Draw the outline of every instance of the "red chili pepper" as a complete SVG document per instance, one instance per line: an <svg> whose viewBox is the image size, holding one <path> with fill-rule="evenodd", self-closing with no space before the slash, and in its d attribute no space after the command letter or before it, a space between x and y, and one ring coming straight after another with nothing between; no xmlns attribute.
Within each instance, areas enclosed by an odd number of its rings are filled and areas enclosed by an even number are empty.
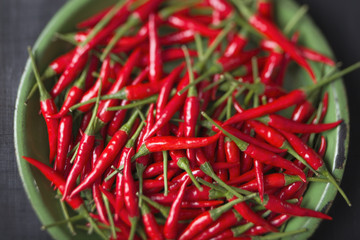
<svg viewBox="0 0 360 240"><path fill-rule="evenodd" d="M273 20L273 2L270 0L258 0L257 3L257 7L258 15L259 15L263 18L267 19L271 21Z"/></svg>
<svg viewBox="0 0 360 240"><path fill-rule="evenodd" d="M183 137L165 136L161 136L149 138L140 148L134 157L135 158L146 155L152 152L155 152L171 150L176 150L197 148L206 146L218 140L220 133L216 133L218 134L208 137Z"/></svg>
<svg viewBox="0 0 360 240"><path fill-rule="evenodd" d="M244 202L240 202L234 206L235 210L245 219L248 221L253 223L253 224L262 226L268 230L272 232L278 232L278 229L272 225L256 213L249 207L247 203ZM229 200L232 201L233 201L237 198L233 198Z"/></svg>
<svg viewBox="0 0 360 240"><path fill-rule="evenodd" d="M246 36L246 32L245 34L241 32L241 33L238 34L234 36L233 40L230 42L229 43L223 55L225 57L232 57L240 54L248 42L248 40Z"/></svg>
<svg viewBox="0 0 360 240"><path fill-rule="evenodd" d="M115 34L105 48L101 57L101 59L105 59L107 56L111 51L120 38L124 36L131 28L136 26L142 22L145 22L148 18L150 14L154 12L163 1L164 0L154 0L152 1L148 1L143 4L132 12L130 16L126 16L127 21L118 28L115 32Z"/></svg>
<svg viewBox="0 0 360 240"><path fill-rule="evenodd" d="M91 184L101 177L106 170L111 165L118 154L125 144L127 140L131 129L137 116L135 113L128 121L128 122L121 127L114 135L109 142L104 150L101 154L98 160L94 166L92 171L89 174L76 188L72 193L72 195L80 192L91 186Z"/></svg>
<svg viewBox="0 0 360 240"><path fill-rule="evenodd" d="M63 174L64 172L67 155L71 143L72 131L72 120L73 120L71 115L68 115L61 118L59 125L58 132L57 147L57 151L54 168L58 173Z"/></svg>
<svg viewBox="0 0 360 240"><path fill-rule="evenodd" d="M318 133L329 130L338 126L342 121L343 120L339 120L337 121L332 123L322 124L305 124L296 122L276 114L270 114L270 115L266 117L262 117L261 120L262 122L266 122L272 127L289 132L298 133Z"/></svg>
<svg viewBox="0 0 360 240"><path fill-rule="evenodd" d="M164 228L164 235L166 239L176 239L177 237L177 226L181 209L181 203L183 200L185 192L186 185L190 182L190 178L187 178L183 183L171 207L168 218L167 219Z"/></svg>
<svg viewBox="0 0 360 240"><path fill-rule="evenodd" d="M194 40L194 36L195 34L193 30L184 30L177 32L166 35L159 38L159 40L160 44L164 46L176 44L185 44L193 41Z"/></svg>
<svg viewBox="0 0 360 240"><path fill-rule="evenodd" d="M120 162L124 162L123 178L124 184L124 202L127 209L129 213L129 219L131 223L131 229L129 239L133 239L140 214L139 215L138 199L136 195L136 189L134 181L132 176L131 169L131 159L135 153L134 145L137 138L144 124L140 124L133 136L128 141L123 149L121 156L122 160Z"/></svg>
<svg viewBox="0 0 360 240"><path fill-rule="evenodd" d="M161 49L159 45L159 40L157 30L157 26L156 21L155 14L150 14L149 17L148 27L149 29L149 79L151 83L155 83L161 79L162 73L162 64L161 53Z"/></svg>
<svg viewBox="0 0 360 240"><path fill-rule="evenodd" d="M107 215L105 206L103 201L102 196L100 189L101 188L100 183L94 183L92 186L93 197L94 201L99 217L101 221L102 222L108 225L109 225L109 221L107 219Z"/></svg>
<svg viewBox="0 0 360 240"><path fill-rule="evenodd" d="M236 144L228 138L226 136L225 141L225 153L227 162L232 163L240 163L240 151ZM235 167L237 168L233 168L229 169L229 178L230 180L240 175L240 167Z"/></svg>
<svg viewBox="0 0 360 240"><path fill-rule="evenodd" d="M183 172L183 173L173 178L170 184L169 185L169 191L173 191L179 189L181 184L189 177L189 174L187 172ZM203 178L205 175L200 169L196 168L193 169L189 171L192 173L190 174L191 178L192 178L192 174L195 178L192 179L199 178ZM198 185L197 187L199 187Z"/></svg>
<svg viewBox="0 0 360 240"><path fill-rule="evenodd" d="M265 189L274 188L278 188L286 186L292 184L292 183L301 181L299 178L285 174L281 173L271 173L273 174L264 175L264 185ZM250 191L257 191L258 187L258 184L256 180L253 180L240 186L242 189Z"/></svg>
<svg viewBox="0 0 360 240"><path fill-rule="evenodd" d="M303 103L297 105L294 110L291 117L291 120L302 123L307 122L307 121L311 116L315 110L312 104L308 101L304 101Z"/></svg>
<svg viewBox="0 0 360 240"><path fill-rule="evenodd" d="M71 61L67 66L66 68L55 85L52 89L50 93L53 98L54 98L60 94L74 79L80 72L82 70L86 63L88 58L88 54L84 53L82 49L76 48L75 52Z"/></svg>
<svg viewBox="0 0 360 240"><path fill-rule="evenodd" d="M119 40L116 44L113 50L114 53L125 52L131 51L132 50L140 45L146 41L149 35L149 29L148 25L143 25L145 26L141 27L137 34L134 36L128 37L124 37Z"/></svg>
<svg viewBox="0 0 360 240"><path fill-rule="evenodd" d="M219 30L212 29L205 25L190 18L177 14L178 15L173 15L168 18L168 22L172 27L177 28L183 30L192 30L204 36L211 37L215 37L219 34Z"/></svg>
<svg viewBox="0 0 360 240"><path fill-rule="evenodd" d="M278 167L283 168L288 170L294 174L299 175L302 180L302 181L306 182L306 178L305 175L301 169L299 168L293 163L275 154L264 149L260 148L255 145L246 143L230 134L223 128L212 120L204 113L203 112L203 116L213 124L225 134L232 140L236 143L240 150L250 155L251 157L260 161L263 163Z"/></svg>
<svg viewBox="0 0 360 240"><path fill-rule="evenodd" d="M225 144L225 137L221 135L218 141L218 147L216 153L216 161L219 162L226 162ZM224 170L219 170L217 173L217 174L222 181L227 181L228 179L228 171Z"/></svg>
<svg viewBox="0 0 360 240"><path fill-rule="evenodd" d="M235 225L238 224L242 217L235 211L231 210L222 215L222 216L209 226L200 234L195 237L194 239L198 240L211 239L211 238L216 236L220 233L226 229Z"/></svg>
<svg viewBox="0 0 360 240"><path fill-rule="evenodd" d="M163 81L162 87L161 87L159 95L157 100L156 107L156 118L157 120L160 116L161 112L165 107L167 102L168 102L168 98L170 94L172 86L179 76L183 70L184 64L181 64L172 71Z"/></svg>
<svg viewBox="0 0 360 240"><path fill-rule="evenodd" d="M254 167L256 175L256 180L257 186L256 186L259 193L260 200L263 201L263 198L265 190L265 184L263 170L263 164L259 161L255 159L254 160Z"/></svg>
<svg viewBox="0 0 360 240"><path fill-rule="evenodd" d="M276 25L265 18L257 14L251 13L249 9L241 2L235 2L240 11L248 21L251 26L260 33L271 40L277 43L284 51L290 55L292 59L293 59L308 72L314 82L316 78L314 73L310 66L305 59L301 54L297 47L285 37L283 33L280 31Z"/></svg>
<svg viewBox="0 0 360 240"><path fill-rule="evenodd" d="M225 204L217 208L208 211L201 214L194 219L187 227L183 232L179 238L179 240L184 240L191 239L197 235L202 232L211 224L218 220L222 215L228 216L229 214L225 215L229 210L237 204L239 204L242 200L238 199L234 199L233 201Z"/></svg>
<svg viewBox="0 0 360 240"><path fill-rule="evenodd" d="M115 82L111 87L107 93L108 94L114 94L124 87L127 83L129 80L131 73L133 69L137 64L142 51L141 48L136 48L138 49L134 50L128 59L121 71ZM108 100L100 101L97 117L100 120L104 123L108 123L111 120L115 113L112 111L108 111L107 108L114 106L118 104L119 100L115 99L112 99Z"/></svg>
<svg viewBox="0 0 360 240"><path fill-rule="evenodd" d="M43 83L40 79L40 77L31 48L28 48L28 52L31 59L32 68L35 76L36 81L38 85L40 94L40 106L41 112L45 120L47 127L49 146L50 151L49 156L49 160L51 164L56 154L57 150L57 145L59 121L58 119L52 119L47 117L56 113L57 109L53 99L51 97L47 91Z"/></svg>
<svg viewBox="0 0 360 240"><path fill-rule="evenodd" d="M207 0L206 2L213 8L221 14L222 18L226 18L233 10L232 6L226 1L224 0Z"/></svg>
<svg viewBox="0 0 360 240"><path fill-rule="evenodd" d="M289 203L285 201L283 201L276 197L272 195L266 195L264 201L264 206L268 209L274 212L291 215L292 216L303 216L319 218L324 219L331 220L333 219L329 216L323 213L314 211L310 209L302 208L294 204Z"/></svg>
<svg viewBox="0 0 360 240"><path fill-rule="evenodd" d="M80 29L85 28L91 28L95 26L111 9L111 7L107 8L106 8L98 13L94 15L93 15L77 24L76 27Z"/></svg>
<svg viewBox="0 0 360 240"><path fill-rule="evenodd" d="M103 62L102 67L101 65L100 75L99 77L95 83L90 89L85 92L80 101L80 103L85 102L91 99L96 97L98 91L101 83L102 87L102 93L106 91L111 83L108 81L110 74L110 58L106 58ZM89 104L81 106L77 109L82 112L86 112L90 110L93 105L94 104Z"/></svg>
<svg viewBox="0 0 360 240"><path fill-rule="evenodd" d="M276 68L278 68L283 58L283 54L281 50L280 51L277 49L273 49L275 50L272 50L264 67L261 73L260 78L263 83L267 85L273 80L272 78L274 74L275 71L276 73Z"/></svg>
<svg viewBox="0 0 360 240"><path fill-rule="evenodd" d="M41 171L41 173L59 189L62 194L64 192L65 184L65 179L58 173L53 169L37 160L27 157L23 156L21 157ZM66 197L65 199L70 206L74 209L78 209L82 206L83 202L82 198L78 195L72 198Z"/></svg>
<svg viewBox="0 0 360 240"><path fill-rule="evenodd" d="M331 59L326 56L319 53L311 49L305 47L301 47L300 45L299 50L300 50L302 55L306 58L313 61L320 62L326 64L330 66L335 66L335 62Z"/></svg>
<svg viewBox="0 0 360 240"><path fill-rule="evenodd" d="M161 240L164 239L164 238L161 231L160 232L159 226L156 221L154 216L151 212L149 207L148 207L146 203L142 203L141 208L142 218L145 229L146 232L148 237L151 239L157 240Z"/></svg>
<svg viewBox="0 0 360 240"><path fill-rule="evenodd" d="M326 177L338 190L348 204L350 206L352 205L351 204L349 200L332 175L327 169L322 158L311 148L306 145L300 138L295 135L291 133L280 130L281 132L286 138L297 153L313 168L322 175Z"/></svg>
<svg viewBox="0 0 360 240"><path fill-rule="evenodd" d="M185 193L183 201L201 201L214 200L219 199L224 197L224 193L210 188L202 185L203 189L202 191L201 191L194 186L190 186ZM174 201L176 197L176 193L172 192L168 192L170 193L166 196L162 193L151 194L149 197L153 200L161 204L170 204Z"/></svg>

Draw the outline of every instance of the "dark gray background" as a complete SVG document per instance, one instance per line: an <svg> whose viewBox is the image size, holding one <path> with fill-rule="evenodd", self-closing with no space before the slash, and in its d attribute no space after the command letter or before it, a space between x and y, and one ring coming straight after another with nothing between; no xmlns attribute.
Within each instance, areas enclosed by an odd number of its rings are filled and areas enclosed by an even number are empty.
<svg viewBox="0 0 360 240"><path fill-rule="evenodd" d="M0 0L0 107L1 111L0 134L0 239L35 239L42 240L51 238L48 234L40 230L40 223L28 201L22 186L16 165L13 143L13 114L17 89L27 56L26 47L33 44L41 31L54 14L66 1L62 0ZM329 213L335 220L323 222L312 239L360 239L360 189L359 185L360 153L358 147L360 140L360 116L358 108L360 103L360 71L345 77L351 116L351 134L349 158L342 185L343 188L350 198L354 206L349 208L341 197L337 197ZM331 1L327 0L298 0L298 2L308 4L310 8L310 13L329 41L338 59L343 62L345 66L360 60L360 33L359 29L360 21L360 1L354 0Z"/></svg>

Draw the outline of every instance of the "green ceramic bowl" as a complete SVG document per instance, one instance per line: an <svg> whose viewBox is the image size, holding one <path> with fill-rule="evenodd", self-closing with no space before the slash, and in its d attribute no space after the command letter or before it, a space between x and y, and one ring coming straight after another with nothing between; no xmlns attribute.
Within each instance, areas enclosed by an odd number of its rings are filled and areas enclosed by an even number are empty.
<svg viewBox="0 0 360 240"><path fill-rule="evenodd" d="M54 198L55 194L49 183L37 169L29 166L21 157L22 155L33 157L46 163L48 154L47 134L44 120L38 115L39 107L38 97L33 97L26 107L24 104L26 97L35 81L28 60L19 87L15 112L15 146L19 171L28 197L42 224L46 225L63 219L59 201ZM43 31L33 48L36 53L38 68L42 72L55 57L66 50L69 46L63 42L54 40L55 32L65 33L75 30L75 24L113 3L112 0L79 0L70 1L56 14ZM326 88L329 93L330 100L328 113L325 122L331 122L341 119L345 120L336 130L325 132L328 142L328 146L325 160L335 176L340 180L343 174L348 150L349 136L349 121L345 90L341 81L337 81ZM302 206L324 212L328 211L336 195L336 190L331 184L313 183L309 187L302 202ZM299 26L301 34L300 43L315 49L327 55L332 56L332 51L322 34L309 17L305 17ZM303 228L308 228L308 232L293 237L293 239L305 239L312 235L320 223L320 219L308 218L293 218L288 223L285 231ZM279 24L283 26L294 14L298 7L293 1L279 0L276 7L277 16ZM94 235L89 237L86 233L79 231L76 237L71 236L65 225L47 229L54 239L97 239ZM293 65L291 69L291 78L287 79L288 89L312 83L304 71ZM317 74L321 72L321 64L311 64Z"/></svg>

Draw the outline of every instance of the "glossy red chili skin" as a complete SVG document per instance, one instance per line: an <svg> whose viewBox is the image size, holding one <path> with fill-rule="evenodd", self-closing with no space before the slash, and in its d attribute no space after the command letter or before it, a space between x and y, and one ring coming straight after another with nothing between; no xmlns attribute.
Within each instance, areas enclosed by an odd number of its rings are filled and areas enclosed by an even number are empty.
<svg viewBox="0 0 360 240"><path fill-rule="evenodd" d="M253 167L252 169L235 178L230 181L225 182L230 185L232 185L244 183L252 180L255 179L256 175L255 170ZM273 167L270 165L265 165L263 169L263 173L265 173L272 169Z"/></svg>
<svg viewBox="0 0 360 240"><path fill-rule="evenodd" d="M108 225L109 223L107 219L107 215L105 206L103 201L102 196L100 189L101 186L100 183L94 183L92 186L92 190L94 202L101 222L102 222Z"/></svg>
<svg viewBox="0 0 360 240"><path fill-rule="evenodd" d="M287 53L301 66L307 71L313 80L317 79L316 78L314 73L310 66L300 52L292 42L290 42L274 24L266 19L258 15L252 15L248 20L251 25L262 34L268 38L274 41Z"/></svg>
<svg viewBox="0 0 360 240"><path fill-rule="evenodd" d="M161 79L162 73L162 67L161 50L157 31L157 27L158 27L156 23L155 14L150 14L149 17L148 25L149 31L149 78L150 82L155 83Z"/></svg>
<svg viewBox="0 0 360 240"><path fill-rule="evenodd" d="M306 94L304 91L300 90L293 90L287 94L265 105L262 105L258 107L254 108L252 108L241 113L238 113L233 116L223 124L227 125L235 123L242 121L256 118L272 113L282 110L296 104L298 104L302 102L306 99Z"/></svg>
<svg viewBox="0 0 360 240"><path fill-rule="evenodd" d="M76 26L78 29L87 28L91 28L95 26L111 9L111 7L109 7L90 17L78 23Z"/></svg>
<svg viewBox="0 0 360 240"><path fill-rule="evenodd" d="M141 48L137 48L130 56L118 76L115 82L111 87L107 93L108 94L113 94L117 92L125 86L126 86L129 81L130 76L133 69L137 64L142 51L142 49ZM106 123L110 122L115 113L113 112L115 111L108 111L107 108L114 106L118 104L120 100L115 99L111 99L109 100L105 100L100 102L98 111L97 116L102 122Z"/></svg>
<svg viewBox="0 0 360 240"><path fill-rule="evenodd" d="M273 225L277 227L279 227L285 223L285 222L291 218L291 216L286 214L280 214L271 219L270 222ZM244 234L252 236L256 236L264 234L268 232L266 229L260 226L254 226L246 232Z"/></svg>
<svg viewBox="0 0 360 240"><path fill-rule="evenodd" d="M291 204L285 201L283 201L276 197L272 195L268 195L268 199L267 199L265 204L264 205L266 208L274 212L291 215L292 216L305 216L319 218L330 220L332 220L333 219L329 216L323 213L314 211L310 209L302 208L294 204Z"/></svg>
<svg viewBox="0 0 360 240"><path fill-rule="evenodd" d="M167 219L164 228L164 235L166 239L176 239L177 235L177 225L181 209L181 203L183 200L186 187L190 180L189 176L183 183L171 207L168 218Z"/></svg>
<svg viewBox="0 0 360 240"><path fill-rule="evenodd" d="M163 45L184 44L194 41L194 36L195 34L193 30L183 30L178 32L177 32L166 35L159 38L160 44Z"/></svg>
<svg viewBox="0 0 360 240"><path fill-rule="evenodd" d="M76 52L75 52L71 61L70 64L68 64L66 68L55 85L52 89L50 93L53 98L54 98L60 94L75 78L81 71L87 62L88 54L84 51L82 49L76 48Z"/></svg>
<svg viewBox="0 0 360 240"><path fill-rule="evenodd" d="M79 102L84 92L84 90L76 86L73 86L69 91L67 96L59 112L53 116L52 116L53 118L62 117L66 114L68 113L70 107Z"/></svg>
<svg viewBox="0 0 360 240"><path fill-rule="evenodd" d="M291 120L298 122L304 123L308 121L312 114L314 113L315 109L312 104L312 103L308 101L304 101L303 103L297 105L294 110L291 117Z"/></svg>
<svg viewBox="0 0 360 240"><path fill-rule="evenodd" d="M230 140L225 140L225 149L226 161L230 163L240 163L240 150L234 142ZM229 178L230 180L240 175L240 167L237 167L229 169Z"/></svg>
<svg viewBox="0 0 360 240"><path fill-rule="evenodd" d="M67 66L73 57L75 52L75 50L72 50L60 56L51 62L49 66L54 72L56 74L60 74L64 72ZM45 74L47 71L46 69Z"/></svg>
<svg viewBox="0 0 360 240"><path fill-rule="evenodd" d="M219 141L218 139L218 144L216 154L216 161L219 162L226 162L225 144L225 138L224 136L220 136ZM225 183L228 179L228 171L224 170L218 170L220 171L216 171L216 172L220 179L224 181Z"/></svg>
<svg viewBox="0 0 360 240"><path fill-rule="evenodd" d="M270 21L274 20L273 19L273 2L270 0L258 0L257 3L257 11L259 15L263 18L268 19Z"/></svg>
<svg viewBox="0 0 360 240"><path fill-rule="evenodd" d="M106 58L103 62L100 72L100 76L92 87L85 92L80 101L81 102L85 102L91 99L96 97L101 83L102 87L102 93L103 93L108 89L110 84L111 84L108 80L110 76L110 58ZM87 104L78 108L78 110L82 112L86 112L90 110L94 104Z"/></svg>
<svg viewBox="0 0 360 240"><path fill-rule="evenodd" d="M278 188L282 187L286 185L285 177L284 174L280 173L271 173L273 174L264 175L264 185L265 189L272 188ZM242 189L250 191L257 191L258 189L258 184L256 180L253 180L240 186Z"/></svg>
<svg viewBox="0 0 360 240"><path fill-rule="evenodd" d="M131 158L134 154L135 152L134 148L127 148L125 147L122 153L126 155L126 157L124 167L124 199L125 205L129 213L129 217L138 217L139 215L139 209L137 205L138 200L136 196L136 192L133 190L136 189L134 181L131 175L131 163L130 165Z"/></svg>
<svg viewBox="0 0 360 240"><path fill-rule="evenodd" d="M270 121L268 122L269 126L289 132L296 133L318 133L329 130L338 126L342 121L343 120L339 120L337 121L332 123L320 124L306 124L295 122L279 115L274 114L270 114L269 117Z"/></svg>
<svg viewBox="0 0 360 240"><path fill-rule="evenodd" d="M77 178L81 172L87 161L90 159L92 151L94 146L95 140L95 136L84 133L79 144L79 145L76 158L75 157L74 163L69 174L68 178L67 178L64 192L64 196L68 196L74 188L76 183Z"/></svg>
<svg viewBox="0 0 360 240"><path fill-rule="evenodd" d="M198 97L196 96L190 96L185 100L184 111L183 110L184 118L184 136L187 137L195 137L195 134L198 117L200 113L200 102ZM195 160L195 153L192 149L187 149L187 157L188 157L190 161L194 162Z"/></svg>
<svg viewBox="0 0 360 240"><path fill-rule="evenodd" d="M273 50L270 54L266 63L261 73L260 78L263 83L267 85L271 83L272 83L273 78L272 78L277 69L282 61L283 57L283 53L275 50Z"/></svg>
<svg viewBox="0 0 360 240"><path fill-rule="evenodd" d="M227 2L228 1L222 0L206 0L207 4L208 4L217 11L221 14L222 18L226 18L233 10L232 5Z"/></svg>
<svg viewBox="0 0 360 240"><path fill-rule="evenodd" d="M153 214L149 211L148 213L142 214L142 218L146 233L150 239L159 240L165 239L164 238L160 230L155 218Z"/></svg>
<svg viewBox="0 0 360 240"><path fill-rule="evenodd" d="M289 170L291 174L295 174L299 176L305 183L306 181L306 177L303 171L293 163L277 155L255 146L250 144L244 152L249 154L252 157L262 162L262 163L271 165L277 167L283 168Z"/></svg>
<svg viewBox="0 0 360 240"><path fill-rule="evenodd" d="M154 152L170 150L177 150L193 148L197 148L206 146L214 142L219 138L220 134L216 134L216 135L209 137L180 137L166 136L162 137L162 136L150 138L146 141L145 140L145 145L148 151L150 152Z"/></svg>
<svg viewBox="0 0 360 240"><path fill-rule="evenodd" d="M119 153L122 148L125 144L128 138L128 134L126 131L120 130L118 131L117 131L101 154L98 159L92 170L88 175L77 187L73 192L73 193L77 193L91 186L96 180L101 178L101 177L108 167L110 167L113 163L116 157Z"/></svg>
<svg viewBox="0 0 360 240"><path fill-rule="evenodd" d="M246 52L241 52L240 54L231 56L232 57L222 57L217 61L220 66L222 67L222 71L220 72L229 72L234 70L250 60L253 57L257 55L260 51L259 49L253 49L255 50L250 50Z"/></svg>
<svg viewBox="0 0 360 240"><path fill-rule="evenodd" d="M39 169L41 173L59 189L61 193L64 193L65 185L65 179L58 173L55 170L39 161L28 157L22 156L23 160L24 159L32 165ZM76 195L76 196L72 198L66 197L65 200L71 207L71 208L75 210L82 206L83 202L82 198L78 195Z"/></svg>
<svg viewBox="0 0 360 240"><path fill-rule="evenodd" d="M65 164L67 156L71 142L72 132L72 119L71 115L67 115L60 120L58 131L57 152L55 162L55 168L58 173L63 174L65 168Z"/></svg>
<svg viewBox="0 0 360 240"><path fill-rule="evenodd" d="M277 232L278 231L276 227L273 226L260 216L256 213L244 202L240 202L234 206L235 210L245 219L250 222L255 223L253 224L262 226L268 230L273 232ZM230 201L234 200L234 198L230 200Z"/></svg>
<svg viewBox="0 0 360 240"><path fill-rule="evenodd" d="M123 123L125 119L127 111L127 109L123 109L115 112L114 116L110 123L108 125L107 131L107 135L111 137L117 132ZM130 102L127 100L123 100L120 105L121 106L127 105Z"/></svg>
<svg viewBox="0 0 360 240"><path fill-rule="evenodd" d="M49 159L50 163L52 162L55 157L57 151L58 131L59 124L59 120L57 119L48 118L48 117L57 113L57 109L53 99L50 98L43 101L40 101L40 105L41 111L46 123L47 127L49 146L50 151L49 154Z"/></svg>
<svg viewBox="0 0 360 240"><path fill-rule="evenodd" d="M286 140L280 133L271 127L268 126L262 123L255 120L251 120L247 121L252 128L256 133L259 136L263 139L270 143L274 146L280 148L282 147Z"/></svg>
<svg viewBox="0 0 360 240"><path fill-rule="evenodd" d="M225 213L218 219L209 226L208 225L201 234L197 235L194 239L197 240L201 240L210 239L216 236L223 231L237 224L238 224L239 220L237 215L232 211L229 211Z"/></svg>
<svg viewBox="0 0 360 240"><path fill-rule="evenodd" d="M195 32L199 32L201 35L209 37L215 37L219 34L219 30L212 29L207 26L192 19L178 14L179 15L173 15L168 18L168 22L172 27L177 28L183 30L192 30Z"/></svg>
<svg viewBox="0 0 360 240"><path fill-rule="evenodd" d="M228 45L225 51L223 56L226 57L231 57L236 55L240 55L245 46L248 42L248 40L243 36L239 34L240 35L235 35L233 39Z"/></svg>
<svg viewBox="0 0 360 240"><path fill-rule="evenodd" d="M326 56L321 54L320 53L308 48L304 47L299 47L299 49L304 57L310 60L320 62L326 64L330 66L335 66L335 62L333 60Z"/></svg>

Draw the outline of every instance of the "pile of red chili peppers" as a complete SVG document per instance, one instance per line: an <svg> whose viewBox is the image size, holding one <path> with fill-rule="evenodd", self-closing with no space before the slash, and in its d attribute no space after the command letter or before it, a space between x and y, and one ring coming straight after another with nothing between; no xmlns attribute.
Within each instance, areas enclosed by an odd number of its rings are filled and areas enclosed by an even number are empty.
<svg viewBox="0 0 360 240"><path fill-rule="evenodd" d="M58 35L72 46L71 50L53 60L41 76L38 72L33 54L29 49L36 81L28 99L39 89L40 107L47 126L49 143L49 165L29 157L22 157L41 171L52 184L69 207L80 213L71 217L63 206L65 220L44 227L66 224L74 235L81 229L95 232L103 239L248 239L266 234L268 240L303 233L306 229L283 233L286 222L293 216L299 216L332 219L324 213L301 207L301 202L309 182L329 182L335 185L349 205L351 204L326 166L325 156L327 139L319 134L335 128L343 122L324 123L330 96L320 90L323 86L360 67L358 63L338 72L332 59L297 42L302 34L295 29L301 18L300 10L283 30L276 25L272 0L243 1L231 0L185 0L180 2L168 0L123 0L78 24L78 32ZM290 91L284 88L284 81L296 81L287 77L289 63L305 70L313 83ZM318 73L312 69L317 65L331 65L331 70ZM42 81L55 79L52 89L47 89ZM293 114L279 115L281 109Z"/></svg>

